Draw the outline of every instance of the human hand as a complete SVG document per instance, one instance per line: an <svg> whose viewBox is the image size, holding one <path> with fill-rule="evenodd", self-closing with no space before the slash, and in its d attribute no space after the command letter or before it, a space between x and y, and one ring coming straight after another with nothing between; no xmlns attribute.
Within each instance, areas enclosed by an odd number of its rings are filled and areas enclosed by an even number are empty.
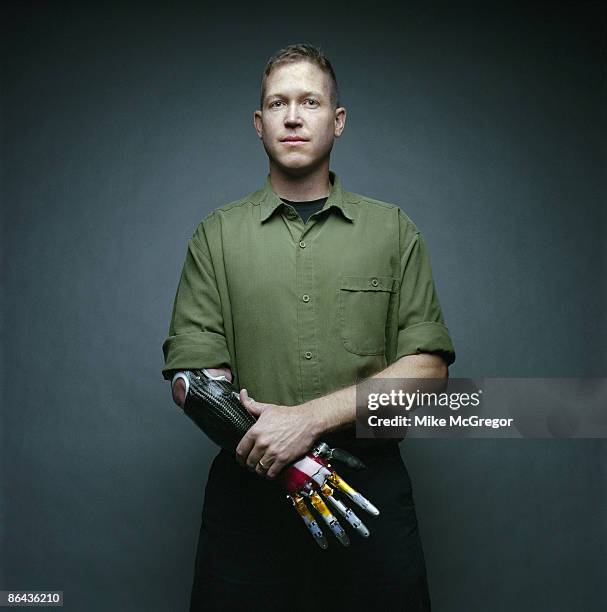
<svg viewBox="0 0 607 612"><path fill-rule="evenodd" d="M305 455L313 445L318 435L312 414L298 406L286 406L257 402L249 397L246 388L240 391L240 402L258 420L243 437L236 449L236 459L241 466L269 479L274 479L289 464Z"/></svg>

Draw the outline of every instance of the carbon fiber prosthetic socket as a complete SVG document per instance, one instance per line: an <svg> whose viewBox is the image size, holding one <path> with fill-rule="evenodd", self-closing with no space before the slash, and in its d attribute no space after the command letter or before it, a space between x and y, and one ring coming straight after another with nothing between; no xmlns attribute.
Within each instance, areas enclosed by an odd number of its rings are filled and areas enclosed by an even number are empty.
<svg viewBox="0 0 607 612"><path fill-rule="evenodd" d="M234 452L238 444L250 427L255 423L255 419L240 402L238 393L234 389L230 382L223 377L213 378L203 370L192 370L187 372L189 387L184 406L185 412L211 440L223 448Z"/></svg>

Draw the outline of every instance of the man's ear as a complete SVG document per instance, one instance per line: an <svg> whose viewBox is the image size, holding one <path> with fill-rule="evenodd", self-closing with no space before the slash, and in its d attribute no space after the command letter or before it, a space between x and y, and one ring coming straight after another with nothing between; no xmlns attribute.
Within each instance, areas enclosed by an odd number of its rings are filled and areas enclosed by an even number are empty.
<svg viewBox="0 0 607 612"><path fill-rule="evenodd" d="M262 131L263 127L262 114L260 110L255 110L257 111L254 111L253 121L254 127L256 131L259 138L262 138Z"/></svg>
<svg viewBox="0 0 607 612"><path fill-rule="evenodd" d="M335 111L335 119L334 117L335 125L334 134L337 139L342 133L345 127L345 124L347 112L345 107L338 107Z"/></svg>

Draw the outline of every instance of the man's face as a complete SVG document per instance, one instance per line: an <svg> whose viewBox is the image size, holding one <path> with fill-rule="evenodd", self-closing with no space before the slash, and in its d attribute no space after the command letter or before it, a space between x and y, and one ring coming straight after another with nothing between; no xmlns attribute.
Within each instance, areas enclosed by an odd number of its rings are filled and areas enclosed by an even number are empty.
<svg viewBox="0 0 607 612"><path fill-rule="evenodd" d="M340 136L344 128L346 112L345 108L333 108L331 102L331 79L322 69L312 62L306 60L276 66L267 78L262 109L254 112L254 125L271 162L288 174L303 175L315 169L328 158L335 138Z"/></svg>

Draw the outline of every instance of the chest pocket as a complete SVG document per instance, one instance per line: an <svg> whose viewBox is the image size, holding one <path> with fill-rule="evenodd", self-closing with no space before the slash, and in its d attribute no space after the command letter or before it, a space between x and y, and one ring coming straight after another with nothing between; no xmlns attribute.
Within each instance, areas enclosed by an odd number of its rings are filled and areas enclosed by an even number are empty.
<svg viewBox="0 0 607 612"><path fill-rule="evenodd" d="M343 276L340 283L339 312L341 332L344 347L350 352L361 355L373 355L385 353L385 331L391 294L396 292L396 280L388 276Z"/></svg>

